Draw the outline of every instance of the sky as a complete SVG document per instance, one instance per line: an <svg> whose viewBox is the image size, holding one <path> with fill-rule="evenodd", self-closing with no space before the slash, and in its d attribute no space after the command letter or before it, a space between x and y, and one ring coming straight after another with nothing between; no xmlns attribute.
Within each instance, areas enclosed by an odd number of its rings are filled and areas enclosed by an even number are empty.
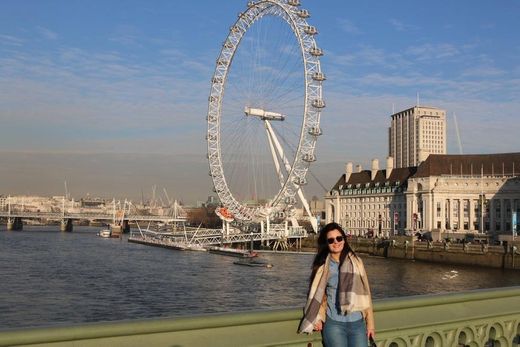
<svg viewBox="0 0 520 347"><path fill-rule="evenodd" d="M79 198L87 195L136 199L151 196L152 185L187 204L206 199L212 188L206 156L206 118L210 81L221 46L238 14L246 9L246 0L153 1L1 0L0 5L0 194L63 195L65 180L72 197ZM309 23L318 28L317 43L325 51L320 63L327 79L323 87L326 104L320 123L324 133L318 140L316 151L318 159L311 167L306 195L321 195L337 181L349 160L368 169L371 158L379 158L382 167L388 152L388 129L392 110L399 111L419 104L445 109L448 114L448 154L518 152L520 147L520 21L520 1L382 1L302 0L302 7L310 11ZM457 120L462 147L458 147L454 113Z"/></svg>

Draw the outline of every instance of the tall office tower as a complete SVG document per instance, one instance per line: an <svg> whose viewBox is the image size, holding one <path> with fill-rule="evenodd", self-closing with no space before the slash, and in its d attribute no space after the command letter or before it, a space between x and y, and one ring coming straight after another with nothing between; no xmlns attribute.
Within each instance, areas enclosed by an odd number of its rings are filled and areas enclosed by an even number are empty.
<svg viewBox="0 0 520 347"><path fill-rule="evenodd" d="M429 154L446 154L446 114L445 110L432 107L419 106L415 106L400 112L396 113L391 116L391 126L389 129L389 155L394 158L394 168L417 166L423 161L426 160Z"/></svg>

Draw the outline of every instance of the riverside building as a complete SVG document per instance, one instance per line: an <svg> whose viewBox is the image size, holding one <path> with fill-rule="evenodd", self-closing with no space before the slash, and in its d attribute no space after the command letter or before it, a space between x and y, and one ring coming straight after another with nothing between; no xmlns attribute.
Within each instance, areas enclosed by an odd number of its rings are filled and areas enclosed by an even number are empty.
<svg viewBox="0 0 520 347"><path fill-rule="evenodd" d="M409 167L417 166L431 154L446 154L446 114L445 110L432 107L418 106L413 107L396 113L391 116L391 125L389 129L389 156L394 158L396 168Z"/></svg>
<svg viewBox="0 0 520 347"><path fill-rule="evenodd" d="M334 220L342 225L354 235L364 235L371 233L383 236L398 234L409 234L419 231L435 231L442 237L462 237L467 233L484 233L496 237L501 234L512 235L518 231L520 215L520 152L500 154L451 155L432 154L418 166L403 168L393 168L393 159L389 156L386 169L380 171L377 160L373 160L371 170L362 170L359 165L355 173L350 162L346 166L346 170L325 198L327 205L327 222Z"/></svg>
<svg viewBox="0 0 520 347"><path fill-rule="evenodd" d="M363 170L359 164L353 170L353 163L347 163L344 173L325 197L326 205L326 222L336 221L355 235L373 235L388 236L396 234L409 234L419 231L434 231L441 237L459 237L469 233L484 233L496 236L500 234L512 235L517 231L520 212L520 153L460 155L446 155L446 111L435 107L415 106L391 115L391 125L389 129L389 156L386 161L386 168L381 170L377 159L372 159L371 170Z"/></svg>

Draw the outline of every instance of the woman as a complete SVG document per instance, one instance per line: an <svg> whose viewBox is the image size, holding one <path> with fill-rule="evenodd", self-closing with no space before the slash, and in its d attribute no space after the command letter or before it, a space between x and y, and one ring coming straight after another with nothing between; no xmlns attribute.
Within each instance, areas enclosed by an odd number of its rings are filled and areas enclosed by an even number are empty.
<svg viewBox="0 0 520 347"><path fill-rule="evenodd" d="M365 270L361 259L355 254L346 241L346 234L338 223L328 223L320 232L318 239L318 251L314 260L307 303L305 307L304 315L299 328L299 332L321 331L325 347L366 347L369 339L373 339L375 335L371 295Z"/></svg>

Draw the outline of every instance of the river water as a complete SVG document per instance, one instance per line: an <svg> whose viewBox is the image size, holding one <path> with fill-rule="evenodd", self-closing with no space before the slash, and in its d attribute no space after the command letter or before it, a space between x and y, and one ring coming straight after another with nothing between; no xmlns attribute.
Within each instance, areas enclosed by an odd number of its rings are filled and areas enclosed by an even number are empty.
<svg viewBox="0 0 520 347"><path fill-rule="evenodd" d="M130 243L125 239L104 239L96 236L99 228L76 227L73 233L61 233L54 227L25 227L24 231L5 231L5 225L0 231L0 329L61 324L179 316L208 313L300 307L304 305L308 278L313 254L262 254L275 266L270 269L239 266L233 264L234 258L202 252L183 252ZM379 298L462 291L466 290L520 285L520 271L513 271L453 265L444 265L362 256L366 266L374 298Z"/></svg>

